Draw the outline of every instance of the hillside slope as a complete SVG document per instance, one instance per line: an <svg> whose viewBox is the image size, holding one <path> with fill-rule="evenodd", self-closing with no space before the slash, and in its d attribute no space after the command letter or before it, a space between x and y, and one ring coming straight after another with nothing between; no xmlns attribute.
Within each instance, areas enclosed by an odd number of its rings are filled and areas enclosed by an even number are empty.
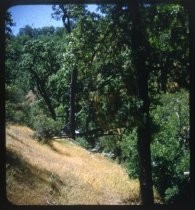
<svg viewBox="0 0 195 210"><path fill-rule="evenodd" d="M82 204L132 204L139 203L138 189L139 185L137 180L130 180L124 168L99 154L92 153L65 139L59 139L51 140L49 144L41 144L32 138L33 132L32 130L26 127L14 125L9 125L6 129L7 165L6 166L7 196L10 202L21 205L30 204L47 205Z"/></svg>

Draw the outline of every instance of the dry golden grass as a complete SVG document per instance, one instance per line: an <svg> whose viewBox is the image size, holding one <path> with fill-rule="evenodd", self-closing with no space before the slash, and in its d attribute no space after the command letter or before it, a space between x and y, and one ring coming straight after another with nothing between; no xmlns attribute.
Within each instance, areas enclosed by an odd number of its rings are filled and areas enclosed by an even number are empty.
<svg viewBox="0 0 195 210"><path fill-rule="evenodd" d="M17 157L21 167L13 164L9 169L7 175L8 184L7 185L7 195L9 200L14 203L19 205L26 204L58 204L63 205L82 204L122 204L139 203L139 187L138 180L130 180L124 168L99 154L94 154L67 140L58 139L52 140L47 144L41 144L32 138L33 132L32 130L26 127L14 125L11 125L6 128L6 147L9 155Z"/></svg>

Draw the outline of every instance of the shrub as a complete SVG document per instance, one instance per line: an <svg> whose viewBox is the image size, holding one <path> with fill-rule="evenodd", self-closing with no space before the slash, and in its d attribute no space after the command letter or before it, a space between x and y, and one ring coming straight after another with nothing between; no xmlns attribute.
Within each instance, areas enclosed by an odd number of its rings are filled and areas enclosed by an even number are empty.
<svg viewBox="0 0 195 210"><path fill-rule="evenodd" d="M138 160L137 143L137 129L135 128L134 127L131 131L123 135L122 141L120 143L121 151L122 149L121 159L124 165L128 170L130 177L138 178L139 170Z"/></svg>
<svg viewBox="0 0 195 210"><path fill-rule="evenodd" d="M24 97L24 92L20 89L13 85L8 85L10 86L6 86L6 102L5 106L6 114L6 121L9 122L17 123L18 124L29 125L29 108L30 108L27 104L23 103Z"/></svg>
<svg viewBox="0 0 195 210"><path fill-rule="evenodd" d="M164 198L166 202L171 203L173 202L175 198L179 193L179 191L178 186L173 186L175 187L170 188L172 187L166 189L165 193L165 197Z"/></svg>
<svg viewBox="0 0 195 210"><path fill-rule="evenodd" d="M188 184L187 177L184 177L183 172L189 170L189 157L190 159L189 150L189 104L188 93L184 91L179 92L170 94L164 94L160 95L160 104L155 107L151 112L151 116L156 129L157 126L159 128L155 130L153 125L153 138L151 146L152 154L153 181L155 186L161 195L165 200L166 203L170 203L175 201L186 190L186 185Z"/></svg>
<svg viewBox="0 0 195 210"><path fill-rule="evenodd" d="M109 135L107 136L103 136L99 137L99 145L102 151L106 152L106 153L110 152L114 154L115 156L120 158L121 156L121 150L120 143L121 139L120 136L116 135Z"/></svg>
<svg viewBox="0 0 195 210"><path fill-rule="evenodd" d="M78 137L77 136L76 141L81 147L87 148L86 149L90 148L90 144L89 143L86 139L87 138L82 137Z"/></svg>
<svg viewBox="0 0 195 210"><path fill-rule="evenodd" d="M99 138L99 143L102 148L103 148L104 152L113 152L116 148L116 138L112 138L112 136L102 136L100 137Z"/></svg>
<svg viewBox="0 0 195 210"><path fill-rule="evenodd" d="M56 135L59 135L59 132L61 127L60 123L56 121L51 118L50 118L45 115L39 115L34 118L34 122L33 126L35 130L35 132L34 137L41 141L41 140L45 143L51 138Z"/></svg>
<svg viewBox="0 0 195 210"><path fill-rule="evenodd" d="M24 98L24 94L23 90L14 85L6 85L5 89L6 93L6 100L16 104L22 102Z"/></svg>

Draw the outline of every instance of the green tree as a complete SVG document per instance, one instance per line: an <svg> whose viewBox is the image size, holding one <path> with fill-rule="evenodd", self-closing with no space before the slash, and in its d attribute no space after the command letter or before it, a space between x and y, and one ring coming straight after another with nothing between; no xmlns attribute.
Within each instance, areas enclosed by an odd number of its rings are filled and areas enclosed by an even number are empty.
<svg viewBox="0 0 195 210"><path fill-rule="evenodd" d="M174 58L169 60L169 50L176 46L170 41L165 46L165 42L167 35L167 30L160 30L161 40L155 37L156 29L150 28L148 21L154 13L157 17L156 28L161 24L167 29L173 30L181 20L173 16L174 24L165 25L162 18L164 13L162 5L158 12L151 9L152 5L148 6L135 2L127 5L120 4L108 6L100 6L101 11L104 12L105 16L96 17L96 29L93 28L94 20L92 16L80 18L70 36L71 43L68 50L75 62L71 65L75 64L79 68L77 80L77 84L79 89L77 93L78 113L82 118L85 118L86 131L90 124L97 128L96 132L102 131L102 135L107 131L113 128L133 126L137 127L138 145L137 143L140 163L140 172L141 194L143 204L152 204L153 200L151 166L150 141L151 142L149 106L150 105L149 94L152 98L155 94L149 88L159 81L161 85L159 90L165 90L169 80L174 81L172 73L167 75L167 72L176 70L169 65L180 59L178 53L170 55ZM159 66L159 71L156 71L158 65L151 56L158 52L160 48L160 53L158 58ZM182 78L184 73L179 71L176 78ZM89 110L93 110L93 115L88 115ZM180 44L186 49L186 42ZM156 41L155 44L152 42L153 36ZM187 54L186 52L185 59L184 66L187 59ZM175 7L169 7L170 12ZM127 116L132 114L132 119ZM157 76L155 81L151 80ZM147 16L148 20L144 20ZM83 93L79 93L84 89ZM168 91L172 90L169 87ZM133 110L133 113L128 110Z"/></svg>
<svg viewBox="0 0 195 210"><path fill-rule="evenodd" d="M155 126L152 126L152 130L153 130L151 147L152 149L153 176L154 184L160 194L166 203L181 203L187 200L189 194L188 190L189 182L189 177L184 176L184 171L189 171L190 165L189 157L190 159L189 142L190 127L189 124L189 93L181 89L181 90L175 93L170 93L162 94L155 96L160 98L160 104L151 107L151 115Z"/></svg>
<svg viewBox="0 0 195 210"><path fill-rule="evenodd" d="M8 11L6 12L5 21L5 34L7 38L10 38L13 34L12 35L12 31L11 27L16 25L15 24L13 21L11 13Z"/></svg>
<svg viewBox="0 0 195 210"><path fill-rule="evenodd" d="M73 28L76 23L80 18L80 17L85 15L85 5L73 5L69 4L65 5L61 4L59 5L53 5L52 10L53 8L54 14L53 12L52 17L58 20L61 19L68 34L70 34L73 29ZM70 89L69 94L69 124L70 134L71 138L75 139L75 126L76 128L75 121L75 105L76 87L78 70L78 66L75 65L72 70L71 77Z"/></svg>
<svg viewBox="0 0 195 210"><path fill-rule="evenodd" d="M151 70L152 68L151 77L150 88L156 89L156 91L175 91L180 87L189 89L189 54L188 31L188 18L187 14L185 10L181 5L175 4L163 4L159 5L150 6L145 13L146 15L145 22L147 26L147 36L152 49L150 61Z"/></svg>
<svg viewBox="0 0 195 210"><path fill-rule="evenodd" d="M52 18L56 19L57 20L62 20L64 26L67 31L67 33L71 33L71 32L75 25L77 21L80 17L85 15L86 12L85 7L87 7L83 4L67 4L65 5L61 4L59 5L53 5L52 8L53 9Z"/></svg>
<svg viewBox="0 0 195 210"><path fill-rule="evenodd" d="M60 67L61 55L57 53L60 51L60 47L59 43L54 43L54 41L50 40L40 40L36 39L38 40L31 40L29 41L24 45L21 66L24 70L25 71L29 71L31 75L33 80L35 81L36 87L40 95L42 96L53 119L56 120L56 116L55 107L52 101L52 93L49 85L49 81L50 77L56 73L59 69Z"/></svg>

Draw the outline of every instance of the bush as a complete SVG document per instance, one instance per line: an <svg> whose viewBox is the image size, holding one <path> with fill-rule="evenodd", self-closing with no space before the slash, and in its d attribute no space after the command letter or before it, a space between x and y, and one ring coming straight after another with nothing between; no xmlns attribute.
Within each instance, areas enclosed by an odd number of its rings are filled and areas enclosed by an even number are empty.
<svg viewBox="0 0 195 210"><path fill-rule="evenodd" d="M33 126L35 130L35 132L34 137L41 141L43 141L45 143L51 138L56 135L59 135L59 132L61 127L60 123L56 121L51 118L50 118L45 115L39 115L34 118L34 122Z"/></svg>
<svg viewBox="0 0 195 210"><path fill-rule="evenodd" d="M76 141L80 146L85 148L88 149L90 148L90 144L89 143L86 139L87 138L82 137L78 137L77 136Z"/></svg>
<svg viewBox="0 0 195 210"><path fill-rule="evenodd" d="M5 89L6 93L6 100L12 102L10 103L15 103L15 104L19 103L23 101L24 97L25 94L24 94L23 90L14 85L6 85Z"/></svg>
<svg viewBox="0 0 195 210"><path fill-rule="evenodd" d="M6 86L6 102L5 106L6 114L6 121L24 125L29 125L29 108L30 108L27 104L23 103L24 99L24 92L20 89L13 85L8 85L10 86Z"/></svg>
<svg viewBox="0 0 195 210"><path fill-rule="evenodd" d="M155 128L153 125L153 138L151 146L152 154L152 158L153 180L154 184L158 191L164 199L166 203L174 202L183 194L186 189L184 186L188 185L187 177L183 175L184 171L189 171L190 164L189 161L190 157L189 144L189 104L188 93L184 91L182 91L172 94L164 94L160 95L160 105L158 105L151 111L151 115Z"/></svg>
<svg viewBox="0 0 195 210"><path fill-rule="evenodd" d="M100 146L103 150L103 151L107 153L108 152L112 152L116 151L118 146L117 143L118 140L117 136L114 136L111 135L107 136L103 136L99 137L99 142Z"/></svg>
<svg viewBox="0 0 195 210"><path fill-rule="evenodd" d="M124 134L121 142L120 143L121 151L122 149L121 159L124 165L128 170L130 177L138 178L139 172L138 158L137 145L137 130L135 127L131 132Z"/></svg>
<svg viewBox="0 0 195 210"><path fill-rule="evenodd" d="M178 186L175 186L171 188L167 188L165 192L165 198L164 196L165 201L169 203L173 203L173 202L175 198L179 193L179 191Z"/></svg>

